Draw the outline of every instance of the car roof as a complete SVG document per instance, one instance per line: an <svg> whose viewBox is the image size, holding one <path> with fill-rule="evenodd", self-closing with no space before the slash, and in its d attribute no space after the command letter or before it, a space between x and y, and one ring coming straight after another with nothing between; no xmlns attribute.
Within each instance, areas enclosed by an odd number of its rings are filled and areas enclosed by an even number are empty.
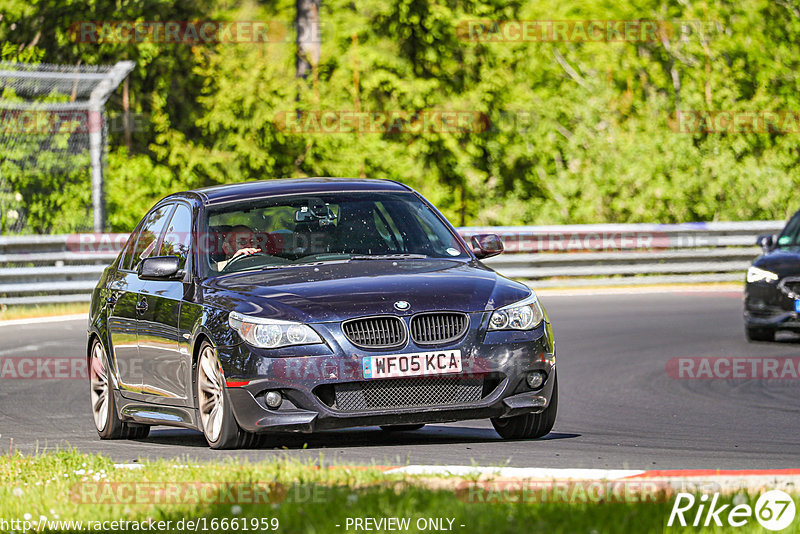
<svg viewBox="0 0 800 534"><path fill-rule="evenodd" d="M205 204L212 204L278 195L316 193L370 191L385 191L406 192L413 191L408 187L396 181L381 179L362 179L317 177L308 178L277 179L254 181L220 185L196 189L188 192L198 195Z"/></svg>

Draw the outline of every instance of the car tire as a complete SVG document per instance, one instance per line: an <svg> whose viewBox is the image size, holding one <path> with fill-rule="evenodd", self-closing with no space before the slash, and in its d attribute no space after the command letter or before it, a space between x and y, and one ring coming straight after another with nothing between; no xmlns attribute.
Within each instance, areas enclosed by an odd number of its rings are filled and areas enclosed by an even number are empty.
<svg viewBox="0 0 800 534"><path fill-rule="evenodd" d="M383 430L387 432L410 431L414 431L423 428L426 424L405 424L403 425L383 425L379 427Z"/></svg>
<svg viewBox="0 0 800 534"><path fill-rule="evenodd" d="M211 448L220 450L227 449L250 448L259 444L260 436L247 432L240 428L236 421L232 409L231 404L215 348L209 343L204 341L200 348L195 373L195 388L198 413L198 424Z"/></svg>
<svg viewBox="0 0 800 534"><path fill-rule="evenodd" d="M748 341L767 342L774 342L776 333L774 329L766 328L746 327L745 331Z"/></svg>
<svg viewBox="0 0 800 534"><path fill-rule="evenodd" d="M108 375L108 360L102 343L96 338L92 344L89 361L89 371L90 393L93 417L98 434L101 439L143 439L147 437L151 426L124 422L118 416L115 399L114 390Z"/></svg>
<svg viewBox="0 0 800 534"><path fill-rule="evenodd" d="M548 406L541 413L526 414L505 418L492 418L491 421L497 433L504 439L537 439L546 436L552 429L556 420L558 400L558 385L557 374L554 378L553 390Z"/></svg>

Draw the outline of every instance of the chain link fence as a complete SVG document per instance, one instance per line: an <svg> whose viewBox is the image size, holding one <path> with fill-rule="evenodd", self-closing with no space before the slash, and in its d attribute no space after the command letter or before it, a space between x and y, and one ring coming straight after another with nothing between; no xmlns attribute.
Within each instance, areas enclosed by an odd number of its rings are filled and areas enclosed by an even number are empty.
<svg viewBox="0 0 800 534"><path fill-rule="evenodd" d="M56 233L104 230L103 168L108 139L108 133L104 105L112 92L133 68L134 62L123 62L110 66L78 66L0 62L0 230L1 234Z"/></svg>

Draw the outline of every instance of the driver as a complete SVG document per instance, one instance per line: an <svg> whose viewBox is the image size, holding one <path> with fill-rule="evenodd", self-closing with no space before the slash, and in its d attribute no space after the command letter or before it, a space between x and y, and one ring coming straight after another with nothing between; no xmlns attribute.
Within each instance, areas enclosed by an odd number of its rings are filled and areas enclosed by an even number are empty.
<svg viewBox="0 0 800 534"><path fill-rule="evenodd" d="M254 241L254 231L249 227L245 225L236 225L226 235L222 245L222 251L226 254L226 259L216 262L216 267L218 271L222 271L229 262L237 257L246 256L261 252L261 249L253 247Z"/></svg>

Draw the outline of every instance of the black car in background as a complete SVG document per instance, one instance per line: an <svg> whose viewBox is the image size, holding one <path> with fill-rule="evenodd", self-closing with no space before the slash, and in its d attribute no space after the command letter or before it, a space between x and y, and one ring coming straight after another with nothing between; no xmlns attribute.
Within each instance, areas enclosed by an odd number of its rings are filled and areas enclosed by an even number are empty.
<svg viewBox="0 0 800 534"><path fill-rule="evenodd" d="M760 235L756 242L763 248L763 254L756 259L747 272L744 302L744 319L747 338L752 341L774 341L776 332L782 330L800 332L800 210L790 219L779 235Z"/></svg>
<svg viewBox="0 0 800 534"><path fill-rule="evenodd" d="M325 429L379 425L388 430L411 430L429 423L488 418L503 438L537 438L548 434L555 422L558 396L554 340L548 316L532 289L495 273L479 261L504 250L497 235L474 236L470 249L443 216L419 194L399 183L381 180L308 179L263 181L221 186L170 195L156 204L135 229L116 261L106 269L92 297L87 349L94 420L100 438L144 438L153 424L201 429L212 448L242 447L254 443L256 434L275 431L308 432Z"/></svg>

